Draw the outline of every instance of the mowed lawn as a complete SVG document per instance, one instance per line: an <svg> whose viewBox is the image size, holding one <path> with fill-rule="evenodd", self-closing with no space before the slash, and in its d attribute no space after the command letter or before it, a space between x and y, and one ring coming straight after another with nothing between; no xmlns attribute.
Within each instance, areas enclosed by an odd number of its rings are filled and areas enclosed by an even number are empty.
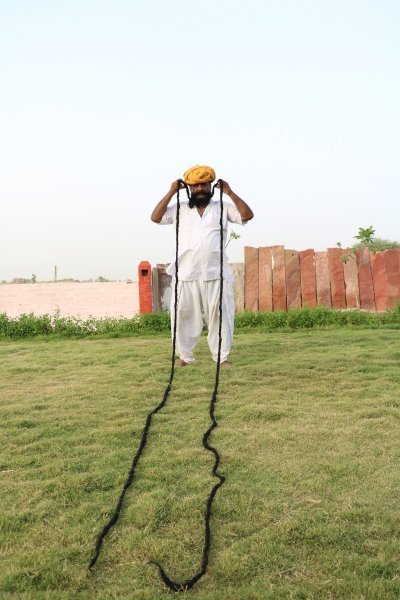
<svg viewBox="0 0 400 600"><path fill-rule="evenodd" d="M215 480L211 476L212 456L201 447L202 436L209 424L208 409L214 381L214 369L204 337L199 345L196 364L176 371L173 392L164 410L155 417L146 448L120 518L105 543L97 565L90 574L87 569L96 536L114 508L136 450L147 413L161 400L170 370L170 338L163 336L142 338L0 341L1 456L0 519L0 598L5 599L156 599L169 597L149 560L159 560L174 580L190 578L199 569L204 535L203 516L206 499ZM222 371L217 409L218 427L211 440L223 457L220 470L227 478L213 505L212 544L208 574L186 595L198 599L383 599L400 597L400 347L399 330L336 330L238 334L231 357L235 367Z"/></svg>

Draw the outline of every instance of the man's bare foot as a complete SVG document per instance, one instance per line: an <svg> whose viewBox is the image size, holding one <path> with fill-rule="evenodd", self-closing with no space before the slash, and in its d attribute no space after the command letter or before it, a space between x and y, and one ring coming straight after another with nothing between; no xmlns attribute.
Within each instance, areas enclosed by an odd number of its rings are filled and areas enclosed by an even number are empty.
<svg viewBox="0 0 400 600"><path fill-rule="evenodd" d="M222 368L223 367L228 367L228 368L232 366L232 362L228 360L226 360L221 363Z"/></svg>
<svg viewBox="0 0 400 600"><path fill-rule="evenodd" d="M183 360L184 359L179 359L178 365L181 367L183 367L187 366L188 363Z"/></svg>

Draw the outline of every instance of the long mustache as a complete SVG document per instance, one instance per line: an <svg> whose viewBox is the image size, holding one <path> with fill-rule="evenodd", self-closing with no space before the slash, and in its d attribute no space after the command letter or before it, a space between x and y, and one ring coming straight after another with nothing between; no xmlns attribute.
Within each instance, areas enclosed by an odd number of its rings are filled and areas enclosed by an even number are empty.
<svg viewBox="0 0 400 600"><path fill-rule="evenodd" d="M210 201L213 195L213 191L212 191L205 193L200 193L200 198L198 194L192 194L189 200L189 207L192 208L195 206L198 207L207 205Z"/></svg>

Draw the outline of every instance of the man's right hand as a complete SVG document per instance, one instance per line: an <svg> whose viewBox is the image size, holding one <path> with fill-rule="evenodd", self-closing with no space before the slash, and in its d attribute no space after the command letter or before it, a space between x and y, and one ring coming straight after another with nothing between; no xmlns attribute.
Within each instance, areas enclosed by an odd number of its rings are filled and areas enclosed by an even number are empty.
<svg viewBox="0 0 400 600"><path fill-rule="evenodd" d="M152 222L160 223L167 209L167 207L173 196L181 189L185 187L185 185L182 181L178 179L172 183L169 191L164 197L157 205L153 211L151 217Z"/></svg>
<svg viewBox="0 0 400 600"><path fill-rule="evenodd" d="M176 194L178 191L179 190L184 188L185 186L183 182L183 181L178 179L171 184L170 193L172 193L172 195Z"/></svg>

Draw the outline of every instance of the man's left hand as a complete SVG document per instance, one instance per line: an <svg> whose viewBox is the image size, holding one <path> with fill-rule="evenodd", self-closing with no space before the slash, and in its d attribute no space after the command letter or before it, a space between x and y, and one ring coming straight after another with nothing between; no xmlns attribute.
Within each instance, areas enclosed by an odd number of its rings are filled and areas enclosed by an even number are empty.
<svg viewBox="0 0 400 600"><path fill-rule="evenodd" d="M230 186L227 182L223 180L219 180L215 187L221 190L221 184L223 187L223 192L229 196L229 197L236 206L239 212L243 222L251 220L254 216L253 212L247 204L232 190Z"/></svg>
<svg viewBox="0 0 400 600"><path fill-rule="evenodd" d="M222 180L218 181L215 187L218 189L221 189L221 182L223 185L223 192L228 195L230 195L232 191L230 186L226 181Z"/></svg>

